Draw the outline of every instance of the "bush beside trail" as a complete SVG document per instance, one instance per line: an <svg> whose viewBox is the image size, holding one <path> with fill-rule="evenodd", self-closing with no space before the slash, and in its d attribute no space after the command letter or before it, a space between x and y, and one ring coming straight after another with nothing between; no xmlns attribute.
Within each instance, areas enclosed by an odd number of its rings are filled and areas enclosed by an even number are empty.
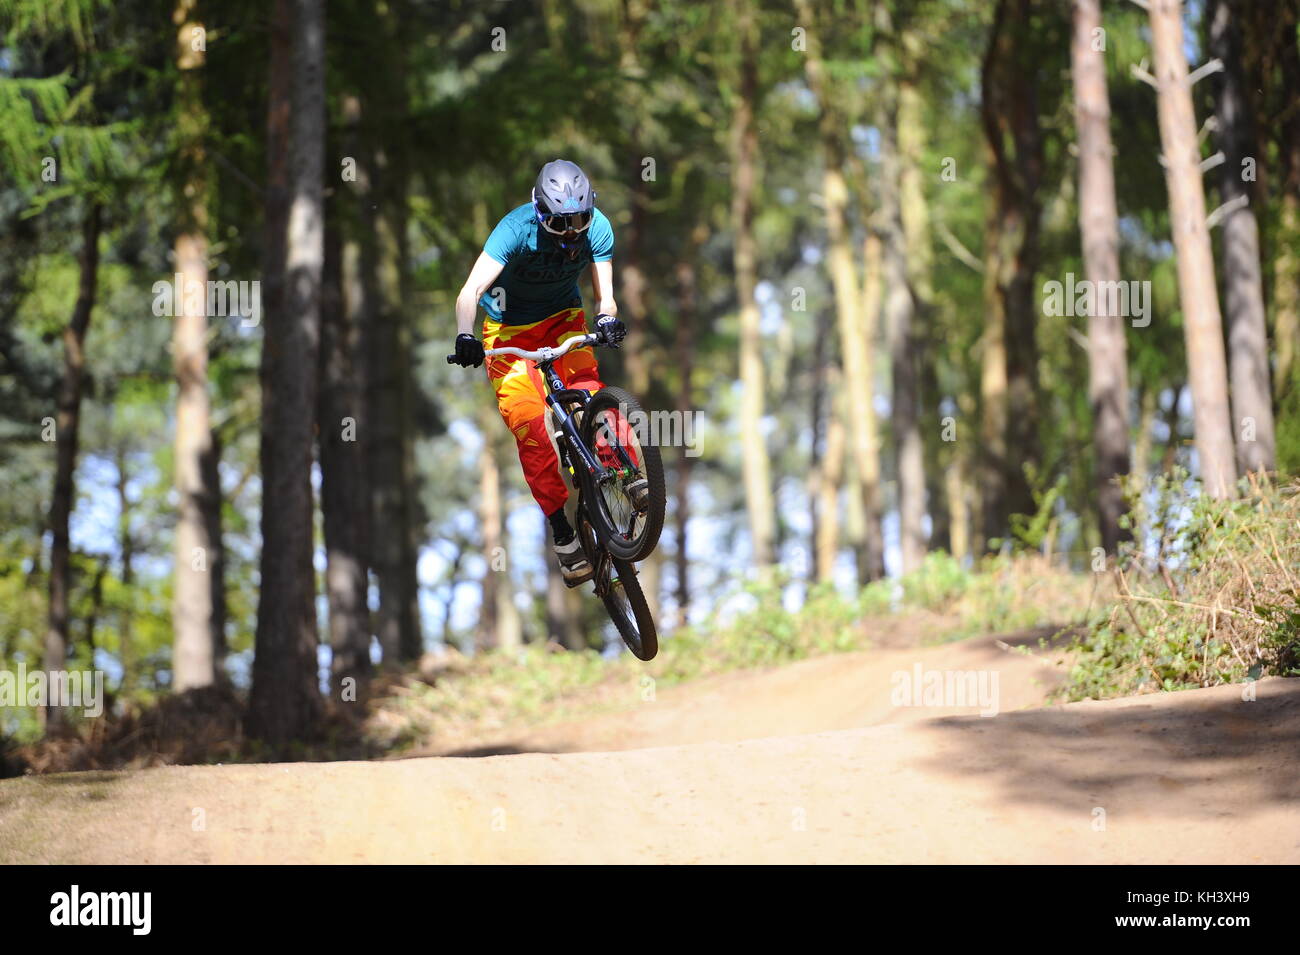
<svg viewBox="0 0 1300 955"><path fill-rule="evenodd" d="M1184 473L1163 477L1144 494L1131 494L1130 526L1139 530L1138 540L1126 548L1113 572L1118 594L1105 619L1077 638L1071 648L1076 657L1066 692L1068 699L1103 698L1241 682L1267 676L1300 676L1300 484L1277 486L1258 480L1245 482L1241 498L1223 501L1192 494Z"/></svg>

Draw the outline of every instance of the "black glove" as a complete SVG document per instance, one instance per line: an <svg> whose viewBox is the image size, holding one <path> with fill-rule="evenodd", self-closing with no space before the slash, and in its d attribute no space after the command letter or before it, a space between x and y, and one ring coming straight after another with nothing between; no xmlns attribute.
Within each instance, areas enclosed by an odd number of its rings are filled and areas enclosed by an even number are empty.
<svg viewBox="0 0 1300 955"><path fill-rule="evenodd" d="M455 363L464 367L479 367L483 365L484 359L484 351L483 344L471 334L461 332L455 340L455 354L453 358Z"/></svg>
<svg viewBox="0 0 1300 955"><path fill-rule="evenodd" d="M618 348L626 336L627 329L624 323L617 317L606 314L601 314L596 317L596 329L603 334L605 342L612 347Z"/></svg>

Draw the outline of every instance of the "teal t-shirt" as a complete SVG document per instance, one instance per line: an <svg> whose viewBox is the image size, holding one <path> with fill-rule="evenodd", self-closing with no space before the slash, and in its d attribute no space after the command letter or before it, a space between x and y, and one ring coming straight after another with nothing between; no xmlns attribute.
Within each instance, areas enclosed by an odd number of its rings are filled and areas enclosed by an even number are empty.
<svg viewBox="0 0 1300 955"><path fill-rule="evenodd" d="M536 322L564 309L582 307L578 278L592 263L612 260L614 238L610 221L598 210L594 210L591 226L578 237L579 248L573 260L559 247L558 238L541 229L530 202L511 210L502 218L486 241L484 251L504 267L500 275L479 301L489 316L508 325L521 325ZM504 308L498 308L499 294L493 294L498 288L504 291Z"/></svg>

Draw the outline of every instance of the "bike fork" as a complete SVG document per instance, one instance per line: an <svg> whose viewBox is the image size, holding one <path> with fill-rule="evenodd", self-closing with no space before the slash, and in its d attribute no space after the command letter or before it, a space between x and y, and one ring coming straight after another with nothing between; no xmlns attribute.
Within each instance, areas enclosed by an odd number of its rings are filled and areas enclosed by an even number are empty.
<svg viewBox="0 0 1300 955"><path fill-rule="evenodd" d="M557 445L559 435L566 437L569 450L576 451L582 465L586 467L588 474L593 475L597 474L601 468L594 456L580 439L573 419L553 396L548 394L546 400L551 409L559 427L557 434ZM570 459L568 466L572 468L576 464Z"/></svg>

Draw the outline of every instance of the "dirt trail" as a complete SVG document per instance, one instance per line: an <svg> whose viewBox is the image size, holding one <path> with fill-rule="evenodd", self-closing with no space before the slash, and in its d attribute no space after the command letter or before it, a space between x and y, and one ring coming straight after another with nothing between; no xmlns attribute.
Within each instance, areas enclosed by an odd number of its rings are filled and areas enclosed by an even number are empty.
<svg viewBox="0 0 1300 955"><path fill-rule="evenodd" d="M1038 703L1055 674L1041 661L1008 653L988 639L932 649L855 654L814 660L768 673L735 674L664 692L629 711L494 741L499 748L622 751L540 752L481 758L424 758L381 762L172 768L132 773L73 774L0 781L0 862L1121 862L1300 862L1300 680L1267 679L1256 684L1256 701L1246 703L1235 686L1096 703L1017 709ZM979 669L999 673L1000 715L988 718L928 708L892 709L890 676L919 662L927 669Z"/></svg>
<svg viewBox="0 0 1300 955"><path fill-rule="evenodd" d="M990 636L925 648L897 648L823 656L762 671L733 672L650 693L639 683L627 686L627 704L615 712L571 720L537 729L501 734L470 747L430 748L420 755L493 755L524 752L612 751L707 742L724 742L812 733L947 716L979 714L981 705L896 707L892 701L895 674L922 670L996 673L998 710L1003 712L1041 705L1064 677L1051 654L1038 651L1039 638L1051 635L1051 628L998 637Z"/></svg>

